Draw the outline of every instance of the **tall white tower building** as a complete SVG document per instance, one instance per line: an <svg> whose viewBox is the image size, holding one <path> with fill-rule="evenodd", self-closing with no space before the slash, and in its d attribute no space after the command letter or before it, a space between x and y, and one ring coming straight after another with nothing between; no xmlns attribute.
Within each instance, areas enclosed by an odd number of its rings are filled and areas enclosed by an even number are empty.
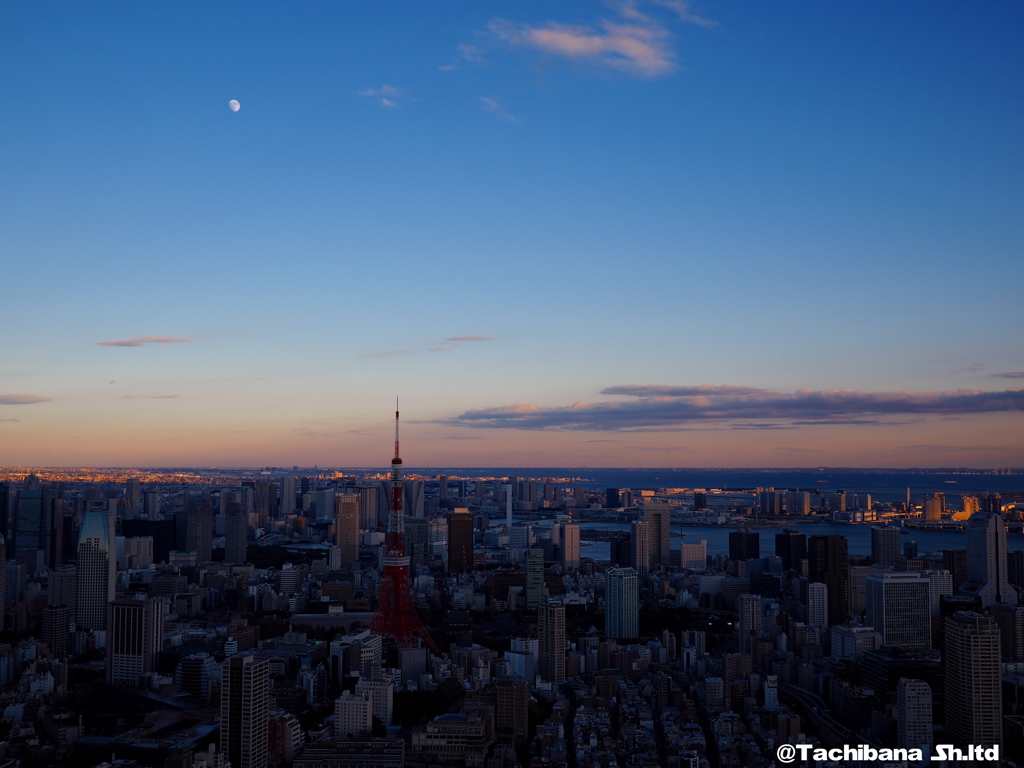
<svg viewBox="0 0 1024 768"><path fill-rule="evenodd" d="M79 627L93 631L107 630L108 604L115 596L116 566L116 554L114 544L114 536L116 521L116 511L95 507L86 512L79 535L77 559L75 616Z"/></svg>
<svg viewBox="0 0 1024 768"><path fill-rule="evenodd" d="M638 580L636 571L632 568L610 568L605 575L605 637L611 639L628 639L638 637Z"/></svg>

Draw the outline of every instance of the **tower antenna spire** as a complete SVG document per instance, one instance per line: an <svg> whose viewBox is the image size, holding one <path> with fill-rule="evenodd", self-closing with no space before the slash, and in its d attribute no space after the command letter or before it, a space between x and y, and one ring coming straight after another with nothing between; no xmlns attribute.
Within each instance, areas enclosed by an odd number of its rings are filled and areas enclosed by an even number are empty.
<svg viewBox="0 0 1024 768"><path fill-rule="evenodd" d="M398 460L400 456L399 441L399 416L398 399L396 396L395 428L395 440L394 457Z"/></svg>

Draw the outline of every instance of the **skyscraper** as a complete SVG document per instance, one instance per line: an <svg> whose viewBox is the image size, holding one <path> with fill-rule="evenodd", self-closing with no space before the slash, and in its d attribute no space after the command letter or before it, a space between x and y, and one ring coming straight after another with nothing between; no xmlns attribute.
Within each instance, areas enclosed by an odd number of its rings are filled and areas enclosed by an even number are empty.
<svg viewBox="0 0 1024 768"><path fill-rule="evenodd" d="M824 631L828 626L828 597L826 584L818 582L812 582L807 585L808 609L807 624Z"/></svg>
<svg viewBox="0 0 1024 768"><path fill-rule="evenodd" d="M185 513L184 541L178 543L179 549L183 551L197 553L197 562L202 563L209 562L212 558L213 511L211 502L207 499L196 499L188 501Z"/></svg>
<svg viewBox="0 0 1024 768"><path fill-rule="evenodd" d="M824 583L828 590L828 619L831 624L841 624L849 618L849 563L846 537L838 535L814 535L808 539L808 573L810 581Z"/></svg>
<svg viewBox="0 0 1024 768"><path fill-rule="evenodd" d="M281 488L280 511L282 516L286 517L295 513L296 505L297 485L295 476L287 476L282 479Z"/></svg>
<svg viewBox="0 0 1024 768"><path fill-rule="evenodd" d="M650 524L642 520L631 522L630 532L631 540L631 564L637 572L641 582L646 576L650 567L650 538L648 534L648 528Z"/></svg>
<svg viewBox="0 0 1024 768"><path fill-rule="evenodd" d="M48 646L53 658L60 660L64 659L70 653L70 633L71 611L67 605L49 605L43 610L42 621L42 639Z"/></svg>
<svg viewBox="0 0 1024 768"><path fill-rule="evenodd" d="M577 570L580 565L580 532L579 525L571 522L562 525L562 561L563 569L567 571Z"/></svg>
<svg viewBox="0 0 1024 768"><path fill-rule="evenodd" d="M633 568L610 568L605 573L605 636L609 639L629 639L638 637L638 616L639 612L637 574Z"/></svg>
<svg viewBox="0 0 1024 768"><path fill-rule="evenodd" d="M97 507L86 511L79 535L75 598L75 618L80 628L95 631L107 630L107 604L115 597L116 557L114 545L114 516L108 511Z"/></svg>
<svg viewBox="0 0 1024 768"><path fill-rule="evenodd" d="M882 572L866 577L866 622L882 635L882 644L888 646L897 646L909 649L927 649L931 647L930 581L917 573L905 572Z"/></svg>
<svg viewBox="0 0 1024 768"><path fill-rule="evenodd" d="M781 514L782 508L782 493L773 489L761 491L758 495L758 504L760 508L760 514L767 516L777 516Z"/></svg>
<svg viewBox="0 0 1024 768"><path fill-rule="evenodd" d="M644 519L647 524L646 530L649 540L649 555L651 567L665 566L667 569L671 564L671 506L666 503L656 503L650 502L644 505Z"/></svg>
<svg viewBox="0 0 1024 768"><path fill-rule="evenodd" d="M6 605L6 543L4 535L0 531L0 633L5 629Z"/></svg>
<svg viewBox="0 0 1024 768"><path fill-rule="evenodd" d="M163 597L142 600L120 599L108 604L108 625L106 671L106 682L128 686L140 686L146 675L156 670L157 654L162 650L163 636Z"/></svg>
<svg viewBox="0 0 1024 768"><path fill-rule="evenodd" d="M269 660L258 661L252 656L233 656L226 660L222 669L220 732L220 747L234 768L266 768L268 758Z"/></svg>
<svg viewBox="0 0 1024 768"><path fill-rule="evenodd" d="M737 635L737 649L740 654L752 654L754 642L761 633L762 629L762 601L760 595L742 594L737 597L737 606L738 618L735 631Z"/></svg>
<svg viewBox="0 0 1024 768"><path fill-rule="evenodd" d="M680 546L680 567L687 569L702 571L707 568L707 543L704 539L699 542L688 542L684 540Z"/></svg>
<svg viewBox="0 0 1024 768"><path fill-rule="evenodd" d="M1017 593L1009 582L1007 572L1006 526L999 512L977 512L969 519L967 529L967 579L960 587L960 593L979 596L985 608L997 603L1017 604L1018 598Z"/></svg>
<svg viewBox="0 0 1024 768"><path fill-rule="evenodd" d="M800 516L805 516L810 514L810 493L806 491L791 491L786 494L786 510L789 515Z"/></svg>
<svg viewBox="0 0 1024 768"><path fill-rule="evenodd" d="M56 491L51 488L44 487L37 481L25 484L33 486L19 491L17 495L14 524L14 559L25 564L31 575L39 570L40 561L43 568L59 565L62 560L63 508Z"/></svg>
<svg viewBox="0 0 1024 768"><path fill-rule="evenodd" d="M538 607L539 672L543 680L558 684L565 681L565 606L560 602L551 601Z"/></svg>
<svg viewBox="0 0 1024 768"><path fill-rule="evenodd" d="M971 612L957 612L946 619L944 660L945 672L945 720L947 736L950 742L958 746L969 745L996 745L1002 743L1002 713L1000 683L1000 645L999 630L994 619Z"/></svg>
<svg viewBox="0 0 1024 768"><path fill-rule="evenodd" d="M784 571L793 570L799 572L800 568L800 561L807 558L807 535L795 529L785 529L775 535L775 553L782 561L782 567Z"/></svg>
<svg viewBox="0 0 1024 768"><path fill-rule="evenodd" d="M729 533L729 559L736 561L741 560L756 559L760 557L759 532L748 528L743 528Z"/></svg>
<svg viewBox="0 0 1024 768"><path fill-rule="evenodd" d="M892 566L899 556L900 540L900 528L885 526L872 526L871 531L871 537L872 561L879 566Z"/></svg>
<svg viewBox="0 0 1024 768"><path fill-rule="evenodd" d="M76 604L76 594L77 568L73 564L52 569L48 573L48 605L63 605L67 606L73 618Z"/></svg>
<svg viewBox="0 0 1024 768"><path fill-rule="evenodd" d="M356 495L336 495L335 502L336 506L335 523L335 543L341 549L340 556L342 564L347 567L351 564L359 561L360 496Z"/></svg>
<svg viewBox="0 0 1024 768"><path fill-rule="evenodd" d="M526 572L526 587L525 591L526 607L529 611L539 607L543 599L544 585L544 554L542 549L528 549L525 556Z"/></svg>
<svg viewBox="0 0 1024 768"><path fill-rule="evenodd" d="M464 573L472 571L474 563L473 558L474 541L473 516L467 508L456 508L448 517L448 573Z"/></svg>
<svg viewBox="0 0 1024 768"><path fill-rule="evenodd" d="M247 560L248 514L244 504L228 502L225 511L225 563L244 564Z"/></svg>

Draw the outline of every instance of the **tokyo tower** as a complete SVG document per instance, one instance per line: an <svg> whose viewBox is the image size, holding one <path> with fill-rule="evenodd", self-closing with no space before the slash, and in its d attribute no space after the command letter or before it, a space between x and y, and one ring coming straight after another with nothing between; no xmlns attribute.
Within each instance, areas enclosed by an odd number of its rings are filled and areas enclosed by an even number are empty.
<svg viewBox="0 0 1024 768"><path fill-rule="evenodd" d="M393 637L399 648L414 647L414 635L420 637L424 645L437 652L436 647L420 620L412 600L409 573L410 559L407 554L405 544L402 469L399 446L399 414L396 401L395 449L391 469L391 495L388 525L385 542L384 573L380 588L377 607L370 624L370 630L374 633Z"/></svg>

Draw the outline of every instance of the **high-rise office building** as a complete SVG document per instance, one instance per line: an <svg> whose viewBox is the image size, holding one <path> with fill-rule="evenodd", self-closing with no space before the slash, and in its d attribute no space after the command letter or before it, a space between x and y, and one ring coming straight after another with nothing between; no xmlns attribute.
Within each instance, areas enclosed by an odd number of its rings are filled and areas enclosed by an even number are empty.
<svg viewBox="0 0 1024 768"><path fill-rule="evenodd" d="M222 672L220 731L220 747L234 768L266 768L268 759L269 660L256 660L252 655L230 657L225 661Z"/></svg>
<svg viewBox="0 0 1024 768"><path fill-rule="evenodd" d="M642 581L650 570L650 537L648 533L649 523L642 520L632 521L630 529L631 545L631 565L637 572Z"/></svg>
<svg viewBox="0 0 1024 768"><path fill-rule="evenodd" d="M610 509L616 509L620 508L620 503L619 488L607 488L605 495L605 508Z"/></svg>
<svg viewBox="0 0 1024 768"><path fill-rule="evenodd" d="M1024 605L995 604L990 609L990 614L999 627L1001 652L1002 658L1017 662L1024 661Z"/></svg>
<svg viewBox="0 0 1024 768"><path fill-rule="evenodd" d="M439 501L443 502L447 500L448 496L448 487L449 477L446 475L441 475L438 477Z"/></svg>
<svg viewBox="0 0 1024 768"><path fill-rule="evenodd" d="M515 746L523 746L527 743L528 737L529 687L525 681L508 678L497 681L494 687L495 691L495 723L498 736L510 739Z"/></svg>
<svg viewBox="0 0 1024 768"><path fill-rule="evenodd" d="M403 496L406 516L413 517L423 517L425 514L425 481L421 480L404 480L404 494Z"/></svg>
<svg viewBox="0 0 1024 768"><path fill-rule="evenodd" d="M702 571L707 568L707 543L705 539L698 542L688 542L684 540L681 544L680 549L680 566L686 569Z"/></svg>
<svg viewBox="0 0 1024 768"><path fill-rule="evenodd" d="M697 511L707 509L707 493L703 491L694 491L693 497L692 510Z"/></svg>
<svg viewBox="0 0 1024 768"><path fill-rule="evenodd" d="M748 528L743 528L729 533L729 559L735 561L753 559L759 559L760 553L759 532Z"/></svg>
<svg viewBox="0 0 1024 768"><path fill-rule="evenodd" d="M941 551L943 557L942 564L942 568L949 571L952 576L954 593L958 592L960 587L967 579L967 554L965 549L946 549Z"/></svg>
<svg viewBox="0 0 1024 768"><path fill-rule="evenodd" d="M474 564L474 522L472 513L467 508L457 508L448 516L448 573L466 573L472 571Z"/></svg>
<svg viewBox="0 0 1024 768"><path fill-rule="evenodd" d="M850 589L849 584L849 563L846 537L838 535L812 535L808 541L808 575L810 581L824 583L828 590L828 619L831 624L841 624L849 618Z"/></svg>
<svg viewBox="0 0 1024 768"><path fill-rule="evenodd" d="M6 543L4 535L0 531L0 633L5 629L6 609Z"/></svg>
<svg viewBox="0 0 1024 768"><path fill-rule="evenodd" d="M895 714L896 714L898 747L909 749L920 749L926 754L931 755L932 739L932 691L926 681L910 678L901 678L897 684Z"/></svg>
<svg viewBox="0 0 1024 768"><path fill-rule="evenodd" d="M565 642L566 638L565 621L565 606L560 602L551 601L540 605L538 609L539 673L544 681L559 684L565 682L566 677L565 664Z"/></svg>
<svg viewBox="0 0 1024 768"><path fill-rule="evenodd" d="M828 603L827 586L819 582L812 582L807 585L807 624L823 631L829 626L828 619Z"/></svg>
<svg viewBox="0 0 1024 768"><path fill-rule="evenodd" d="M671 506L666 503L659 503L649 502L644 505L644 519L647 524L647 532L649 539L649 551L650 565L655 568L662 566L669 567L671 563Z"/></svg>
<svg viewBox="0 0 1024 768"><path fill-rule="evenodd" d="M163 643L163 597L140 600L124 599L115 600L108 604L106 678L107 683L129 686L138 686L144 684L145 676L155 671L157 658Z"/></svg>
<svg viewBox="0 0 1024 768"><path fill-rule="evenodd" d="M225 563L244 564L247 560L248 524L248 514L244 504L229 502L225 510Z"/></svg>
<svg viewBox="0 0 1024 768"><path fill-rule="evenodd" d="M537 609L543 601L544 585L544 554L542 549L534 548L526 551L525 559L526 575L526 587L525 591L526 609L531 610Z"/></svg>
<svg viewBox="0 0 1024 768"><path fill-rule="evenodd" d="M107 604L115 597L116 565L116 553L114 545L115 519L109 511L98 507L86 511L79 535L75 595L75 618L79 628L95 631L107 630Z"/></svg>
<svg viewBox="0 0 1024 768"><path fill-rule="evenodd" d="M1006 535L1006 526L1001 514L994 512L978 512L971 517L967 526L967 579L959 588L960 593L979 596L985 608L997 603L1017 604L1018 595L1008 580Z"/></svg>
<svg viewBox="0 0 1024 768"><path fill-rule="evenodd" d="M129 516L134 517L138 512L142 498L141 480L135 477L126 479L125 486L125 493L130 512Z"/></svg>
<svg viewBox="0 0 1024 768"><path fill-rule="evenodd" d="M287 476L282 479L281 488L280 511L281 517L286 517L295 513L296 507L297 485L295 476Z"/></svg>
<svg viewBox="0 0 1024 768"><path fill-rule="evenodd" d="M785 529L775 535L775 554L782 560L782 570L787 571L791 570L799 572L800 568L800 561L807 558L807 538L805 534L795 529Z"/></svg>
<svg viewBox="0 0 1024 768"><path fill-rule="evenodd" d="M70 639L71 609L66 605L49 605L43 609L42 622L42 639L48 646L51 654L56 660L61 660L68 656L71 648Z"/></svg>
<svg viewBox="0 0 1024 768"><path fill-rule="evenodd" d="M810 493L806 491L791 491L786 494L786 508L787 514L795 516L804 516L809 515L811 510Z"/></svg>
<svg viewBox="0 0 1024 768"><path fill-rule="evenodd" d="M341 562L346 566L359 561L360 496L356 495L343 494L336 496L335 533L335 543L340 549Z"/></svg>
<svg viewBox="0 0 1024 768"><path fill-rule="evenodd" d="M15 494L13 493L11 484L6 482L0 482L0 534L4 535L9 544L13 545L13 538L10 533L10 528L9 524L11 517L11 508Z"/></svg>
<svg viewBox="0 0 1024 768"><path fill-rule="evenodd" d="M751 654L756 640L762 632L762 598L758 595L742 594L737 597L737 608L738 618L735 631L737 636L737 651L742 654Z"/></svg>
<svg viewBox="0 0 1024 768"><path fill-rule="evenodd" d="M580 563L580 529L578 524L569 522L562 525L562 563L564 571L569 571L578 570Z"/></svg>
<svg viewBox="0 0 1024 768"><path fill-rule="evenodd" d="M14 521L14 559L26 565L30 575L48 567L59 565L62 561L63 517L62 499L58 497L58 492L37 482L26 483L26 488L17 493Z"/></svg>
<svg viewBox="0 0 1024 768"><path fill-rule="evenodd" d="M885 526L872 526L871 531L871 550L873 564L880 566L892 566L899 556L900 542L900 528Z"/></svg>
<svg viewBox="0 0 1024 768"><path fill-rule="evenodd" d="M917 573L905 572L882 572L866 577L866 622L882 635L883 645L900 647L908 649L927 649L931 647L930 581Z"/></svg>
<svg viewBox="0 0 1024 768"><path fill-rule="evenodd" d="M51 606L56 605L63 605L67 606L73 618L76 604L76 592L77 568L72 564L51 569L48 573L47 604Z"/></svg>
<svg viewBox="0 0 1024 768"><path fill-rule="evenodd" d="M1002 743L1002 707L1000 685L1000 646L999 629L994 619L971 612L958 612L946 619L944 661L945 671L945 726L948 740L956 746L971 745L997 745Z"/></svg>
<svg viewBox="0 0 1024 768"><path fill-rule="evenodd" d="M767 516L777 516L781 514L782 510L782 493L773 489L769 489L760 492L758 495L758 505L760 509L760 514Z"/></svg>
<svg viewBox="0 0 1024 768"><path fill-rule="evenodd" d="M184 515L184 530L179 530L178 550L189 552L196 552L197 562L202 563L212 561L213 511L211 502L207 499L189 499Z"/></svg>
<svg viewBox="0 0 1024 768"><path fill-rule="evenodd" d="M611 639L629 639L638 637L639 610L637 572L632 568L610 568L605 573L605 637Z"/></svg>

